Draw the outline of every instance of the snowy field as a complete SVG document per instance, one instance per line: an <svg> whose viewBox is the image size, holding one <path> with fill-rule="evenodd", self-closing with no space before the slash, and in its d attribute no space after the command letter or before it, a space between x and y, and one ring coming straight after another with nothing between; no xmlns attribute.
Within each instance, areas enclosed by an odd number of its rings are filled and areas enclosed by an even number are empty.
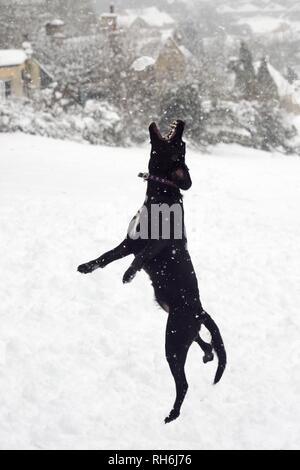
<svg viewBox="0 0 300 470"><path fill-rule="evenodd" d="M129 220L143 202L145 186L135 175L147 169L149 149L113 149L49 140L38 137L1 134L0 139L0 300L0 449L265 449L296 449L300 444L300 158L268 154L235 146L220 146L209 155L190 153L187 160L195 184L185 197L186 217L189 246L199 279L203 305L219 324L227 347L229 366L219 386L211 386L216 364L203 365L199 346L192 346L186 365L190 388L179 420L166 426L162 421L170 410L174 397L174 384L164 356L164 339L166 314L155 306L150 284L145 274L140 273L132 284L123 287L121 279L131 260L125 259L87 277L76 272L77 265L98 256L118 243L125 234Z"/></svg>

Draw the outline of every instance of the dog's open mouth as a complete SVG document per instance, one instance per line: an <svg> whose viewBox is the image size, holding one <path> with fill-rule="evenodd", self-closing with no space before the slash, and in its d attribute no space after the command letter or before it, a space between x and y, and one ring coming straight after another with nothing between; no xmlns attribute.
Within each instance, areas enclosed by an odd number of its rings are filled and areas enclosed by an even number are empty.
<svg viewBox="0 0 300 470"><path fill-rule="evenodd" d="M166 140L171 140L176 136L178 125L179 124L177 120L176 120L174 121L173 121L170 127L169 131L163 138Z"/></svg>
<svg viewBox="0 0 300 470"><path fill-rule="evenodd" d="M169 129L165 135L162 135L156 123L152 124L154 130L156 134L159 138L160 139L166 142L169 142L176 138L178 134L179 136L180 131L180 127L181 127L185 126L183 122L179 120L174 120L171 124Z"/></svg>

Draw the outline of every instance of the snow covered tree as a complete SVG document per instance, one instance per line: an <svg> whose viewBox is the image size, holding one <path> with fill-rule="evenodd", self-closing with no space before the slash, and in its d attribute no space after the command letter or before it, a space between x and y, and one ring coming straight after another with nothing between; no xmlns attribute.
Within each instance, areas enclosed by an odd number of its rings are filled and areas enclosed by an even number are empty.
<svg viewBox="0 0 300 470"><path fill-rule="evenodd" d="M95 31L97 25L96 6L94 0L49 0L47 6L47 12L51 15L52 19L59 17L66 23L66 31L68 35L76 36L85 35Z"/></svg>
<svg viewBox="0 0 300 470"><path fill-rule="evenodd" d="M126 79L126 98L123 103L123 108L126 121L126 127L129 131L134 143L141 143L146 141L149 137L148 128L150 122L159 120L160 85L158 81L156 81L154 71L152 67L149 67L145 70L139 72L130 67Z"/></svg>
<svg viewBox="0 0 300 470"><path fill-rule="evenodd" d="M279 101L278 89L270 73L268 66L268 62L266 58L263 58L260 63L257 74L256 79L256 90L257 96L256 94L257 99L266 102L273 102L275 103Z"/></svg>
<svg viewBox="0 0 300 470"><path fill-rule="evenodd" d="M170 123L176 119L180 119L186 122L186 136L196 142L201 143L204 132L204 115L202 107L199 83L195 81L196 82L180 82L166 90L165 94L161 95L160 106L160 123L163 128L167 129Z"/></svg>
<svg viewBox="0 0 300 470"><path fill-rule="evenodd" d="M257 91L256 88L256 79L255 72L252 55L246 44L247 43L242 42L240 48L239 59L230 65L236 74L235 89L237 96L243 99L251 101L251 100L255 99Z"/></svg>
<svg viewBox="0 0 300 470"><path fill-rule="evenodd" d="M290 84L295 83L293 82L299 79L298 75L295 71L291 66L288 66L286 71L286 75L285 75L287 79Z"/></svg>
<svg viewBox="0 0 300 470"><path fill-rule="evenodd" d="M293 153L293 148L291 142L297 133L295 127L287 122L279 106L274 106L274 103L262 101L264 102L258 102L255 106L256 111L254 124L256 131L253 137L254 146L257 148L268 151L275 150L281 151L285 153Z"/></svg>

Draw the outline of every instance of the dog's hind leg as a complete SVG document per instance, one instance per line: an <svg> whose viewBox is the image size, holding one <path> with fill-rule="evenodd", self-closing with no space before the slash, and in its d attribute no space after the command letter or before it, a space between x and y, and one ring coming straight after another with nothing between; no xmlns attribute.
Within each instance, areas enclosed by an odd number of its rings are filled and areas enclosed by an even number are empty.
<svg viewBox="0 0 300 470"><path fill-rule="evenodd" d="M188 388L185 372L185 365L188 352L190 347L198 333L199 329L199 324L192 318L188 317L177 308L177 312L170 312L168 320L166 334L166 357L176 385L176 398L172 409L169 415L165 420L165 423L169 423L179 417L181 408L187 392Z"/></svg>
<svg viewBox="0 0 300 470"><path fill-rule="evenodd" d="M195 340L195 341L200 347L204 353L203 360L204 364L205 364L214 360L213 348L211 344L206 342L200 337L200 333L199 333ZM162 300L156 295L156 300L157 302L164 311L168 313L170 312L170 308L168 304Z"/></svg>

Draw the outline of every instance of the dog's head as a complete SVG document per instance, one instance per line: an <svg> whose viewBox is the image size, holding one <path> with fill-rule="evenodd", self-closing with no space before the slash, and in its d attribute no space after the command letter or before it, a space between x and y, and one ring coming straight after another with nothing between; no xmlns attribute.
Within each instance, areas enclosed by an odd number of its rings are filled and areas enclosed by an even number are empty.
<svg viewBox="0 0 300 470"><path fill-rule="evenodd" d="M177 120L172 123L170 130L167 135L163 136L155 122L152 123L149 128L151 143L152 147L149 165L149 173L156 176L168 179L176 184L181 190L187 190L191 187L192 183L188 169L185 163L185 158L186 146L182 139L185 126L184 121Z"/></svg>

